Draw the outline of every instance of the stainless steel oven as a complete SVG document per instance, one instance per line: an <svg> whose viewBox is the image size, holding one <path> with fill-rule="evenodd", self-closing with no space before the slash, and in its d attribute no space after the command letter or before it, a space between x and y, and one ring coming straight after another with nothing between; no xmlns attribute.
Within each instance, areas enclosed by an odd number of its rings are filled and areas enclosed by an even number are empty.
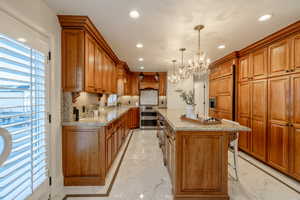
<svg viewBox="0 0 300 200"><path fill-rule="evenodd" d="M153 107L149 106L142 106L140 109L140 128L143 129L157 129L157 113Z"/></svg>

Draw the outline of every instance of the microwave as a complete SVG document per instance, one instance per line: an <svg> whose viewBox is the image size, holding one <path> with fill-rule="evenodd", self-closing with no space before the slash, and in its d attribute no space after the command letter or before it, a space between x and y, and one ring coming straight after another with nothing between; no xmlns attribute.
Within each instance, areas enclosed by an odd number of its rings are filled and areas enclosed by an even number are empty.
<svg viewBox="0 0 300 200"><path fill-rule="evenodd" d="M209 97L209 108L214 108L212 109L216 108L216 98L215 97L211 97L210 99Z"/></svg>

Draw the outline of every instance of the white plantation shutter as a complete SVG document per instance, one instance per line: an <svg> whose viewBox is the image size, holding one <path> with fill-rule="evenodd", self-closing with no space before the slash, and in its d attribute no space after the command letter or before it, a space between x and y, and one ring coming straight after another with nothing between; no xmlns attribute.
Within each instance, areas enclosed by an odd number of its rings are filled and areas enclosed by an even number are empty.
<svg viewBox="0 0 300 200"><path fill-rule="evenodd" d="M14 40L0 33L0 127L5 129L12 135L12 149L7 159L0 167L0 199L7 200L18 199L22 200L31 195L36 188L46 181L48 177L47 140L47 126L46 75L47 58L45 54L39 51ZM2 145L0 141L0 150Z"/></svg>

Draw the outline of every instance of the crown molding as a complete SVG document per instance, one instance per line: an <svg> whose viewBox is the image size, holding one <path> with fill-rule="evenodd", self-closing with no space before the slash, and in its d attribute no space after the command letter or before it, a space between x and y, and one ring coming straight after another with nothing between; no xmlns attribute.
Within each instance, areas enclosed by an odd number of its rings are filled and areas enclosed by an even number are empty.
<svg viewBox="0 0 300 200"><path fill-rule="evenodd" d="M66 15L57 15L58 19L62 28L69 29L83 29L87 31L97 42L100 46L109 56L116 64L120 62L119 58L116 55L105 40L98 29L95 26L89 18L88 16L67 15Z"/></svg>
<svg viewBox="0 0 300 200"><path fill-rule="evenodd" d="M242 56L261 48L265 47L284 38L286 38L300 31L300 20L283 28L276 32L271 34L256 42L238 51L239 56Z"/></svg>

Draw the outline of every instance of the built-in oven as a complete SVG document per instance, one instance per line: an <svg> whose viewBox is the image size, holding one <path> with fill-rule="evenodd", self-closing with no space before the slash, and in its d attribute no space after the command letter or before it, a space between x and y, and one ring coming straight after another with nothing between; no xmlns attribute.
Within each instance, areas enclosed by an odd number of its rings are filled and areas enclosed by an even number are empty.
<svg viewBox="0 0 300 200"><path fill-rule="evenodd" d="M214 97L210 97L209 100L209 108L213 108L212 109L216 108L216 98Z"/></svg>

